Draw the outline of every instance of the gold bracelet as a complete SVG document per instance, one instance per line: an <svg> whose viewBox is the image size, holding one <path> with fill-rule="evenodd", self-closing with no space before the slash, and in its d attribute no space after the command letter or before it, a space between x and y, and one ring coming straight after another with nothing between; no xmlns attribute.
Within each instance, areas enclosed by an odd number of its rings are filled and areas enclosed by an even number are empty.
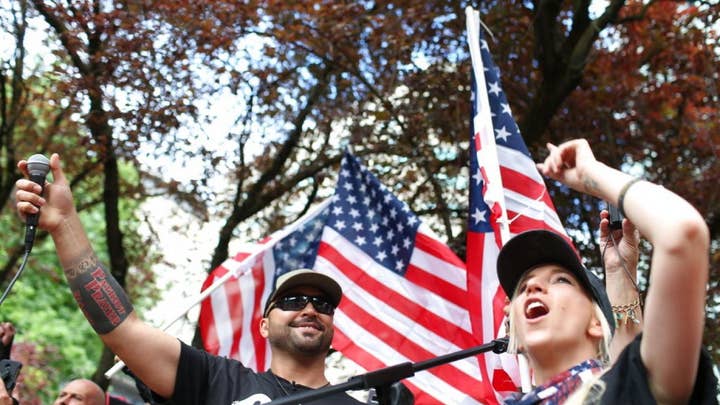
<svg viewBox="0 0 720 405"><path fill-rule="evenodd" d="M623 305L613 305L611 306L617 326L625 324L629 321L631 321L636 324L640 323L637 312L640 308L640 300L638 296L632 303Z"/></svg>

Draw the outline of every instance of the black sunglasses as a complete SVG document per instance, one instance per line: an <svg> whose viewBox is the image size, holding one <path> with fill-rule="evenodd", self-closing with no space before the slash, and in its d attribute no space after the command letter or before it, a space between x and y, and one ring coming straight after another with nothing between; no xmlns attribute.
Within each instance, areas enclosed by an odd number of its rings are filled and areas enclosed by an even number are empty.
<svg viewBox="0 0 720 405"><path fill-rule="evenodd" d="M335 308L325 297L319 296L310 296L302 294L297 294L295 295L290 295L280 298L272 304L268 310L268 314L273 308L278 308L284 311L299 311L306 307L309 302L310 302L318 313L329 315L333 315Z"/></svg>

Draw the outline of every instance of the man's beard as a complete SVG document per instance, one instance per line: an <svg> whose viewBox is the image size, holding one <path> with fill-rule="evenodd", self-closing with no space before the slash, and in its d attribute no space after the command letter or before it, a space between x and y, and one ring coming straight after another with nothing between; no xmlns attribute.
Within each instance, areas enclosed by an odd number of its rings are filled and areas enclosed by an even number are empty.
<svg viewBox="0 0 720 405"><path fill-rule="evenodd" d="M326 328L316 319L309 319L305 318L294 321L283 327L283 333L276 334L272 334L268 337L271 347L291 353L295 353L310 357L321 355L325 356L328 352L331 344L334 333L333 328ZM310 339L305 337L298 331L297 327L306 323L312 323L316 325L321 329L319 334L314 336Z"/></svg>

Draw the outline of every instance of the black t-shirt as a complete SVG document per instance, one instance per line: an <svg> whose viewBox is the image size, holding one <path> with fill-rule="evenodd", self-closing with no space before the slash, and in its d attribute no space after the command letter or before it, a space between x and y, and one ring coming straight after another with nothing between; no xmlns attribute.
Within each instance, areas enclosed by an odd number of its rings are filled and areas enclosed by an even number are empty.
<svg viewBox="0 0 720 405"><path fill-rule="evenodd" d="M601 378L606 384L605 390L602 396L602 404L612 405L617 404L656 404L649 387L647 372L641 358L640 349L641 335L639 335L625 348L611 369L606 372ZM713 372L712 362L707 352L703 349L701 353L695 385L689 404L718 404L717 396L718 382Z"/></svg>
<svg viewBox="0 0 720 405"><path fill-rule="evenodd" d="M211 355L206 352L195 349L183 343L178 367L173 399L176 404L249 405L269 403L272 399L280 398L312 389L298 384L294 384L276 376L271 372L257 373L234 360ZM306 403L314 405L355 405L363 403L343 392L331 394Z"/></svg>

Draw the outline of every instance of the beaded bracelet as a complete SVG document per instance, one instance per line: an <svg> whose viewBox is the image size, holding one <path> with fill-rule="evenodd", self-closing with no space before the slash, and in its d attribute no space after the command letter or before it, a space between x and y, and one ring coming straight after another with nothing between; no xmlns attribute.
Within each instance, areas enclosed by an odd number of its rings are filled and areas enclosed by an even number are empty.
<svg viewBox="0 0 720 405"><path fill-rule="evenodd" d="M626 192L628 191L631 186L638 182L642 180L642 178L638 177L636 177L626 183L622 188L619 195L618 200L618 209L620 213L621 213L623 217L626 217L624 209L624 200Z"/></svg>
<svg viewBox="0 0 720 405"><path fill-rule="evenodd" d="M637 312L640 308L640 300L638 296L632 303L623 305L613 305L611 306L614 317L618 326L627 323L629 320L636 324L640 323Z"/></svg>

